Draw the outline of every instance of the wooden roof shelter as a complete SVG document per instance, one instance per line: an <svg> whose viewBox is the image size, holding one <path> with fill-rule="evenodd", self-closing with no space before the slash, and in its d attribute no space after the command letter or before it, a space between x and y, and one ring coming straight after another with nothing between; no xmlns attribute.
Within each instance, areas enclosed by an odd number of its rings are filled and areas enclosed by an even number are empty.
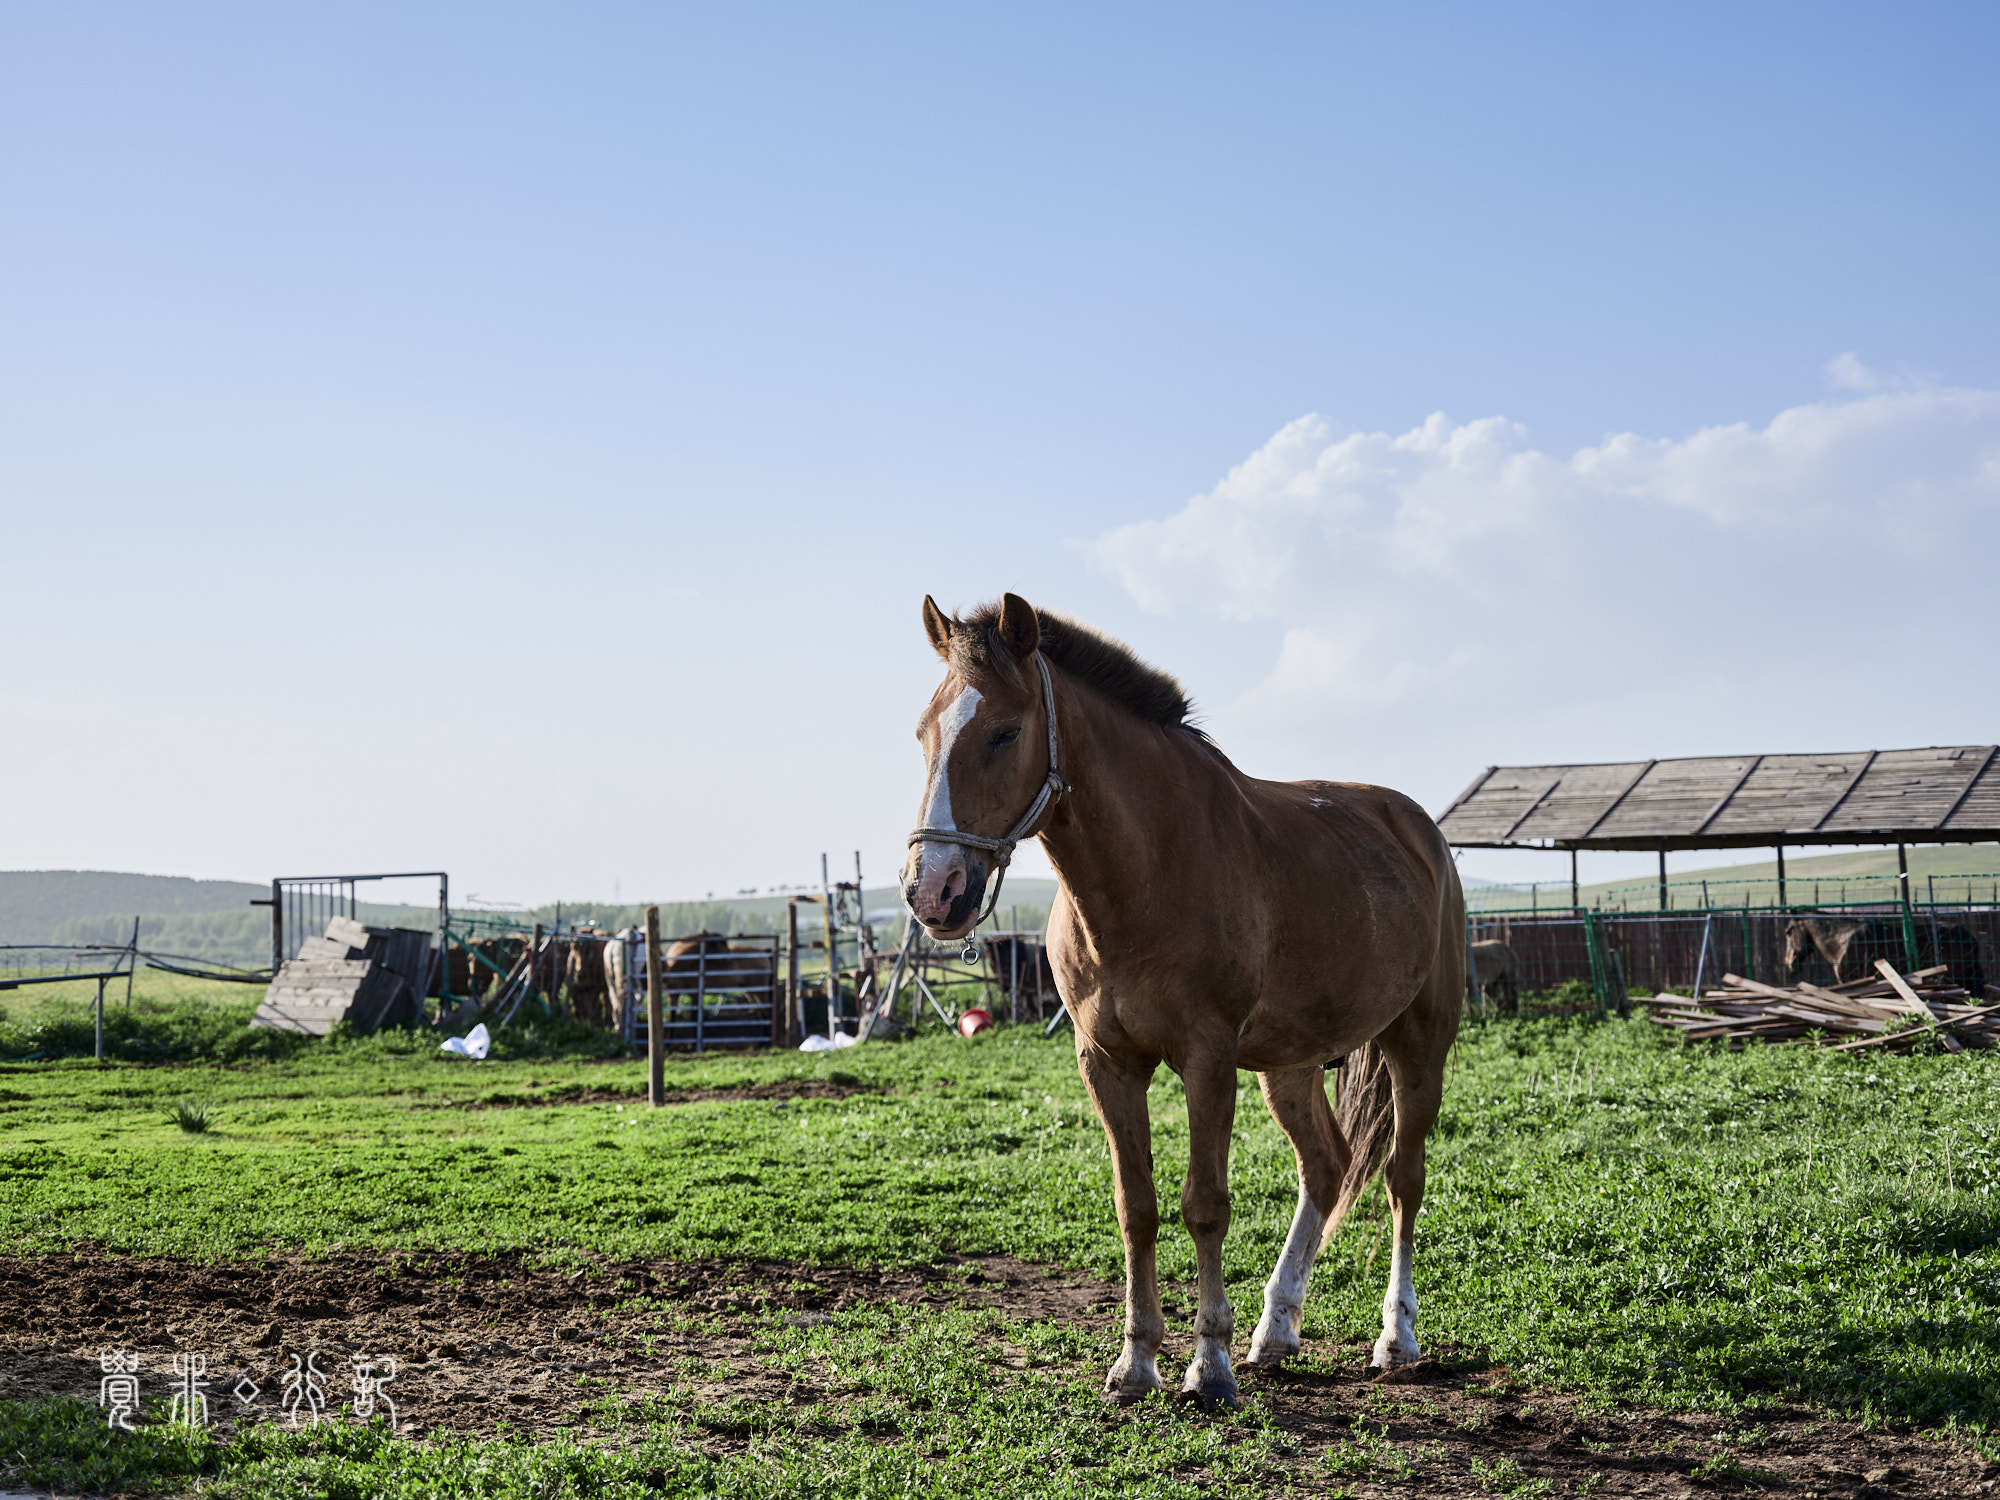
<svg viewBox="0 0 2000 1500"><path fill-rule="evenodd" d="M2000 840L2000 746L1976 745L1820 754L1777 754L1698 757L1597 764L1490 767L1446 809L1438 821L1449 842L1457 847L1634 850L1963 842Z"/></svg>

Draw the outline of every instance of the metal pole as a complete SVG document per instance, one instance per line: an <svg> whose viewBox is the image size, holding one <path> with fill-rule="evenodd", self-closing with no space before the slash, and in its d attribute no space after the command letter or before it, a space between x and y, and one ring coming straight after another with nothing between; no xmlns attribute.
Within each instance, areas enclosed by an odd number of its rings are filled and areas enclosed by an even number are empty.
<svg viewBox="0 0 2000 1500"><path fill-rule="evenodd" d="M1700 997L1710 945L1713 921L1712 911L1704 920L1702 940L1699 953L1692 998L1698 1001Z"/></svg>
<svg viewBox="0 0 2000 1500"><path fill-rule="evenodd" d="M916 925L912 915L906 912L904 931L887 992L877 997L876 1013L894 1019L894 1003L898 995L916 940ZM913 1030L916 1011L913 999Z"/></svg>
<svg viewBox="0 0 2000 1500"><path fill-rule="evenodd" d="M527 976L526 992L529 996L535 994L539 980L539 975L543 937L543 925L538 922L533 925L530 949L530 959Z"/></svg>
<svg viewBox="0 0 2000 1500"><path fill-rule="evenodd" d="M708 953L708 941L704 938L697 938L697 993L695 1003L695 1049L698 1054L704 1050L705 1030L706 968Z"/></svg>
<svg viewBox="0 0 2000 1500"><path fill-rule="evenodd" d="M1578 880L1577 851L1573 846L1570 850L1571 878L1570 882L1572 898L1571 906L1573 910L1580 907L1580 900Z"/></svg>
<svg viewBox="0 0 2000 1500"><path fill-rule="evenodd" d="M824 851L822 855L823 921L827 963L825 983L828 1011L828 1036L832 1036L836 1028L839 1004L837 929L835 923L834 894L830 880L828 857Z"/></svg>
<svg viewBox="0 0 2000 1500"><path fill-rule="evenodd" d="M448 875L440 873L438 943L439 968L440 1016L450 1009L451 994L449 980L449 928ZM470 976L470 963L467 972Z"/></svg>
<svg viewBox="0 0 2000 1500"><path fill-rule="evenodd" d="M1783 846L1779 845L1776 850L1778 898L1779 908L1789 908L1784 850Z"/></svg>
<svg viewBox="0 0 2000 1500"><path fill-rule="evenodd" d="M273 961L272 966L274 978L284 961L283 948L283 893L279 879L273 879L271 883L271 934Z"/></svg>
<svg viewBox="0 0 2000 1500"><path fill-rule="evenodd" d="M135 915L131 943L130 942L125 1003L125 1007L129 1010L131 1002L133 978L135 974L138 960L138 944L140 925L140 917Z"/></svg>
<svg viewBox="0 0 2000 1500"><path fill-rule="evenodd" d="M662 980L659 911L657 905L646 908L647 1003L648 1023L648 1106L656 1108L664 1104L664 1050L662 1004Z"/></svg>
<svg viewBox="0 0 2000 1500"><path fill-rule="evenodd" d="M1017 929L1009 941L1009 974L1010 1018L1012 1022L1018 1023L1020 1006L1019 966L1021 939Z"/></svg>
<svg viewBox="0 0 2000 1500"><path fill-rule="evenodd" d="M100 1064L103 1060L103 1001L105 981L101 976L97 979L95 1013L95 1041L94 1058Z"/></svg>
<svg viewBox="0 0 2000 1500"><path fill-rule="evenodd" d="M1669 899L1667 873L1666 847L1663 840L1659 852L1659 910L1663 913L1669 909Z"/></svg>
<svg viewBox="0 0 2000 1500"><path fill-rule="evenodd" d="M788 1007L796 1020L796 1035L793 1041L803 1041L806 1031L806 1022L800 982L799 937L797 910L797 897L788 899L786 908L788 961L787 968Z"/></svg>
<svg viewBox="0 0 2000 1500"><path fill-rule="evenodd" d="M1487 1016L1483 988L1478 983L1476 963L1473 951L1473 929L1469 913L1464 919L1464 944L1467 967L1466 974L1468 998L1477 1014L1483 1019Z"/></svg>

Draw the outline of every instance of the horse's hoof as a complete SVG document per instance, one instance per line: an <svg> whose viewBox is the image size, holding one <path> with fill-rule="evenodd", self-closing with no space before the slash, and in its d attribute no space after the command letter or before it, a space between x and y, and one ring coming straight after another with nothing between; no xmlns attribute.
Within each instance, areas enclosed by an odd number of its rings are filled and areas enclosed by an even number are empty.
<svg viewBox="0 0 2000 1500"><path fill-rule="evenodd" d="M1246 1359L1248 1366L1274 1369L1299 1352L1301 1345L1296 1332L1287 1333L1282 1327L1272 1329L1268 1332L1261 1326L1252 1340Z"/></svg>
<svg viewBox="0 0 2000 1500"><path fill-rule="evenodd" d="M1160 1387L1136 1383L1107 1385L1102 1394L1102 1399L1107 1405L1122 1408L1137 1404L1156 1392Z"/></svg>
<svg viewBox="0 0 2000 1500"><path fill-rule="evenodd" d="M1241 1404L1237 1385L1232 1380L1227 1382L1215 1381L1205 1382L1199 1386L1187 1388L1180 1393L1179 1400L1205 1413L1221 1409L1234 1410Z"/></svg>

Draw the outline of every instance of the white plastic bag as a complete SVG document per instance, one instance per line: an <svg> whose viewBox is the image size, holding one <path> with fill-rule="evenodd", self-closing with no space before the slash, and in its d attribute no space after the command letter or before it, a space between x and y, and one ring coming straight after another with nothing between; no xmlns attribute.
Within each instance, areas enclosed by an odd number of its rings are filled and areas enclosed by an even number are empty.
<svg viewBox="0 0 2000 1500"><path fill-rule="evenodd" d="M479 1060L487 1057L490 1046L490 1036L484 1024L480 1022L463 1038L449 1038L440 1046L440 1051Z"/></svg>
<svg viewBox="0 0 2000 1500"><path fill-rule="evenodd" d="M799 1046L799 1050L805 1052L822 1052L841 1049L855 1045L857 1039L852 1035L836 1030L830 1038L822 1035L810 1035Z"/></svg>

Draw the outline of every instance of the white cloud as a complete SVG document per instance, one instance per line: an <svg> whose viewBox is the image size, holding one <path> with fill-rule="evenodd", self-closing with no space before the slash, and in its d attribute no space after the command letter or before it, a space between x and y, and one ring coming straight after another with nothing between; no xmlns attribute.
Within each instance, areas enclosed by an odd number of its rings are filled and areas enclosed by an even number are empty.
<svg viewBox="0 0 2000 1500"><path fill-rule="evenodd" d="M1876 389L1883 383L1880 377L1866 366L1854 351L1845 351L1831 359L1825 367L1825 375L1829 385L1836 390L1853 391L1866 391Z"/></svg>
<svg viewBox="0 0 2000 1500"><path fill-rule="evenodd" d="M1436 763L1470 769L1516 755L1648 754L1992 738L1999 691L1988 603L2000 562L2000 390L1878 387L1859 395L1787 409L1763 425L1731 424L1672 439L1623 433L1564 456L1536 449L1522 425L1497 417L1459 424L1438 413L1406 433L1341 432L1319 415L1292 421L1212 488L1166 516L1108 531L1092 544L1094 558L1145 609L1238 621L1277 650L1232 685L1233 702L1208 691L1219 735L1334 741L1366 762L1424 757L1415 747L1445 737ZM1619 724L1593 724L1592 713L1614 705Z"/></svg>

